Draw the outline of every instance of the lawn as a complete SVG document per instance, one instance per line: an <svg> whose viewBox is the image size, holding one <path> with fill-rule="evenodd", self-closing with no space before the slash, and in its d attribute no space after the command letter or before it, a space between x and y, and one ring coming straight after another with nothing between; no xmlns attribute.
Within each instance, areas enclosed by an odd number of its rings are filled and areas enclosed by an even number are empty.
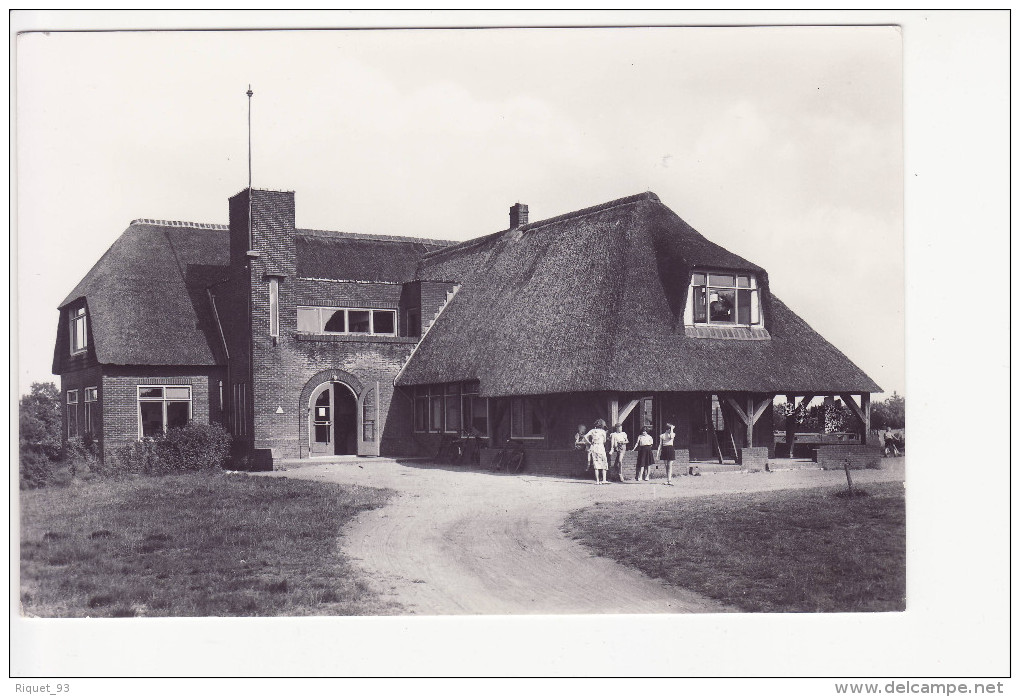
<svg viewBox="0 0 1020 697"><path fill-rule="evenodd" d="M220 473L82 481L69 486L21 491L21 603L24 616L54 617L339 615L392 614L399 609L383 602L338 549L338 535L357 513L384 505L392 491Z"/></svg>
<svg viewBox="0 0 1020 697"><path fill-rule="evenodd" d="M751 612L828 612L895 611L905 609L905 512L903 483L867 484L868 496L851 499L836 496L840 488L779 491L740 495L671 499L664 502L627 502L603 503L571 513L565 524L566 531L593 551L656 577Z"/></svg>

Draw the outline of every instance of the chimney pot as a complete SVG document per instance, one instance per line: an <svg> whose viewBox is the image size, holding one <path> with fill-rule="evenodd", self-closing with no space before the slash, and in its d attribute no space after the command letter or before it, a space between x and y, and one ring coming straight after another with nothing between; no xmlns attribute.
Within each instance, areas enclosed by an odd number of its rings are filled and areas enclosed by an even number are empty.
<svg viewBox="0 0 1020 697"><path fill-rule="evenodd" d="M510 208L510 229L516 229L528 224L528 206L525 204L517 203Z"/></svg>

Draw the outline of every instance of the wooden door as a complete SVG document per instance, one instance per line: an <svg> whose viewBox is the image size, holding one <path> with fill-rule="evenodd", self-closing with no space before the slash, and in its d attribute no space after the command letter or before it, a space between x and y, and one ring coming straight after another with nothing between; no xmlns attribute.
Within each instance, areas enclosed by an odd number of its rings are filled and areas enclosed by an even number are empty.
<svg viewBox="0 0 1020 697"><path fill-rule="evenodd" d="M311 456L334 455L334 393L332 383L326 383L318 388L312 396L309 411L309 451Z"/></svg>

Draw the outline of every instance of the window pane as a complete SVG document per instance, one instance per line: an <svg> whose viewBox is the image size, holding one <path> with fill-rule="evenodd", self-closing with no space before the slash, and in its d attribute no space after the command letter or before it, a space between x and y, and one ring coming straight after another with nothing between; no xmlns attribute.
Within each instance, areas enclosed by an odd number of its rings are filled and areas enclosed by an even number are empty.
<svg viewBox="0 0 1020 697"><path fill-rule="evenodd" d="M734 276L732 275L709 274L709 286L735 287Z"/></svg>
<svg viewBox="0 0 1020 697"><path fill-rule="evenodd" d="M698 286L705 285L705 274L701 273L694 273L692 276L692 285Z"/></svg>
<svg viewBox="0 0 1020 697"><path fill-rule="evenodd" d="M452 395L446 398L446 414L445 431L455 432L460 430L461 422L461 415L460 411L461 407L460 396Z"/></svg>
<svg viewBox="0 0 1020 697"><path fill-rule="evenodd" d="M414 402L415 408L415 430L421 432L427 431L427 420L428 407L427 398L423 397L416 397Z"/></svg>
<svg viewBox="0 0 1020 697"><path fill-rule="evenodd" d="M430 414L431 418L429 431L437 432L442 431L442 426L443 412L442 414L443 400L442 396L430 397Z"/></svg>
<svg viewBox="0 0 1020 697"><path fill-rule="evenodd" d="M529 412L529 431L527 435L532 436L541 436L545 432L534 403L532 400L528 400Z"/></svg>
<svg viewBox="0 0 1020 697"><path fill-rule="evenodd" d="M459 383L448 383L445 388L445 392L448 394L459 394L460 390L460 386Z"/></svg>
<svg viewBox="0 0 1020 697"><path fill-rule="evenodd" d="M395 330L395 312L391 311L381 311L377 310L373 312L373 325L374 333L379 334L393 334Z"/></svg>
<svg viewBox="0 0 1020 697"><path fill-rule="evenodd" d="M162 434L164 430L163 425L163 402L140 402L140 408L143 437L154 437Z"/></svg>
<svg viewBox="0 0 1020 697"><path fill-rule="evenodd" d="M741 324L751 324L751 290L741 289L737 291L738 300L737 309L737 322Z"/></svg>
<svg viewBox="0 0 1020 697"><path fill-rule="evenodd" d="M345 310L337 310L330 315L324 326L324 331L329 332L336 332L341 333L346 331L345 326ZM329 312L327 309L324 314Z"/></svg>
<svg viewBox="0 0 1020 697"><path fill-rule="evenodd" d="M168 428L177 428L185 426L189 422L190 406L190 402L167 402L167 414Z"/></svg>
<svg viewBox="0 0 1020 697"><path fill-rule="evenodd" d="M330 425L316 425L314 430L315 432L315 443L330 443Z"/></svg>
<svg viewBox="0 0 1020 697"><path fill-rule="evenodd" d="M144 387L139 389L139 398L147 398L163 399L163 387Z"/></svg>
<svg viewBox="0 0 1020 697"><path fill-rule="evenodd" d="M523 435L524 412L523 401L521 398L514 398L511 402L511 437L519 437Z"/></svg>
<svg viewBox="0 0 1020 697"><path fill-rule="evenodd" d="M166 399L182 399L186 400L191 398L191 391L189 387L166 387Z"/></svg>
<svg viewBox="0 0 1020 697"><path fill-rule="evenodd" d="M693 288L694 296L694 322L707 322L707 303L706 288L702 286Z"/></svg>
<svg viewBox="0 0 1020 697"><path fill-rule="evenodd" d="M302 307L297 308L297 330L301 332L318 333L320 330L318 315L318 311L316 308Z"/></svg>
<svg viewBox="0 0 1020 697"><path fill-rule="evenodd" d="M78 401L78 394L77 390L72 390L67 392L67 404L76 404Z"/></svg>
<svg viewBox="0 0 1020 697"><path fill-rule="evenodd" d="M270 324L270 335L273 337L279 337L279 279L275 278L270 278L269 283Z"/></svg>
<svg viewBox="0 0 1020 697"><path fill-rule="evenodd" d="M759 295L756 289L755 291L751 291L751 318L750 320L752 324L760 324L761 320L759 304Z"/></svg>
<svg viewBox="0 0 1020 697"><path fill-rule="evenodd" d="M731 290L719 290L712 288L710 292L709 313L711 322L734 322L735 291Z"/></svg>
<svg viewBox="0 0 1020 697"><path fill-rule="evenodd" d="M97 388L86 388L85 393L85 402L92 402L97 401Z"/></svg>
<svg viewBox="0 0 1020 697"><path fill-rule="evenodd" d="M369 311L361 310L350 310L349 313L349 326L348 331L352 333L369 333L370 329Z"/></svg>
<svg viewBox="0 0 1020 697"><path fill-rule="evenodd" d="M482 435L488 435L487 399L478 397L471 397L472 406L471 409L472 414L471 425L473 429Z"/></svg>
<svg viewBox="0 0 1020 697"><path fill-rule="evenodd" d="M745 288L750 288L750 280L748 276L737 276L737 283L738 287Z"/></svg>

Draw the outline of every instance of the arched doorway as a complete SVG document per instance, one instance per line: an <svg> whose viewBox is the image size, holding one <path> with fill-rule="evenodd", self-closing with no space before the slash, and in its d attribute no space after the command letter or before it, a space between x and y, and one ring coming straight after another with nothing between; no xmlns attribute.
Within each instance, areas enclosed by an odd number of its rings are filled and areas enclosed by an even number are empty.
<svg viewBox="0 0 1020 697"><path fill-rule="evenodd" d="M326 382L317 387L311 394L308 407L309 441L309 455L314 456L343 455L358 455L358 438L357 415L358 399L353 389L341 382Z"/></svg>

